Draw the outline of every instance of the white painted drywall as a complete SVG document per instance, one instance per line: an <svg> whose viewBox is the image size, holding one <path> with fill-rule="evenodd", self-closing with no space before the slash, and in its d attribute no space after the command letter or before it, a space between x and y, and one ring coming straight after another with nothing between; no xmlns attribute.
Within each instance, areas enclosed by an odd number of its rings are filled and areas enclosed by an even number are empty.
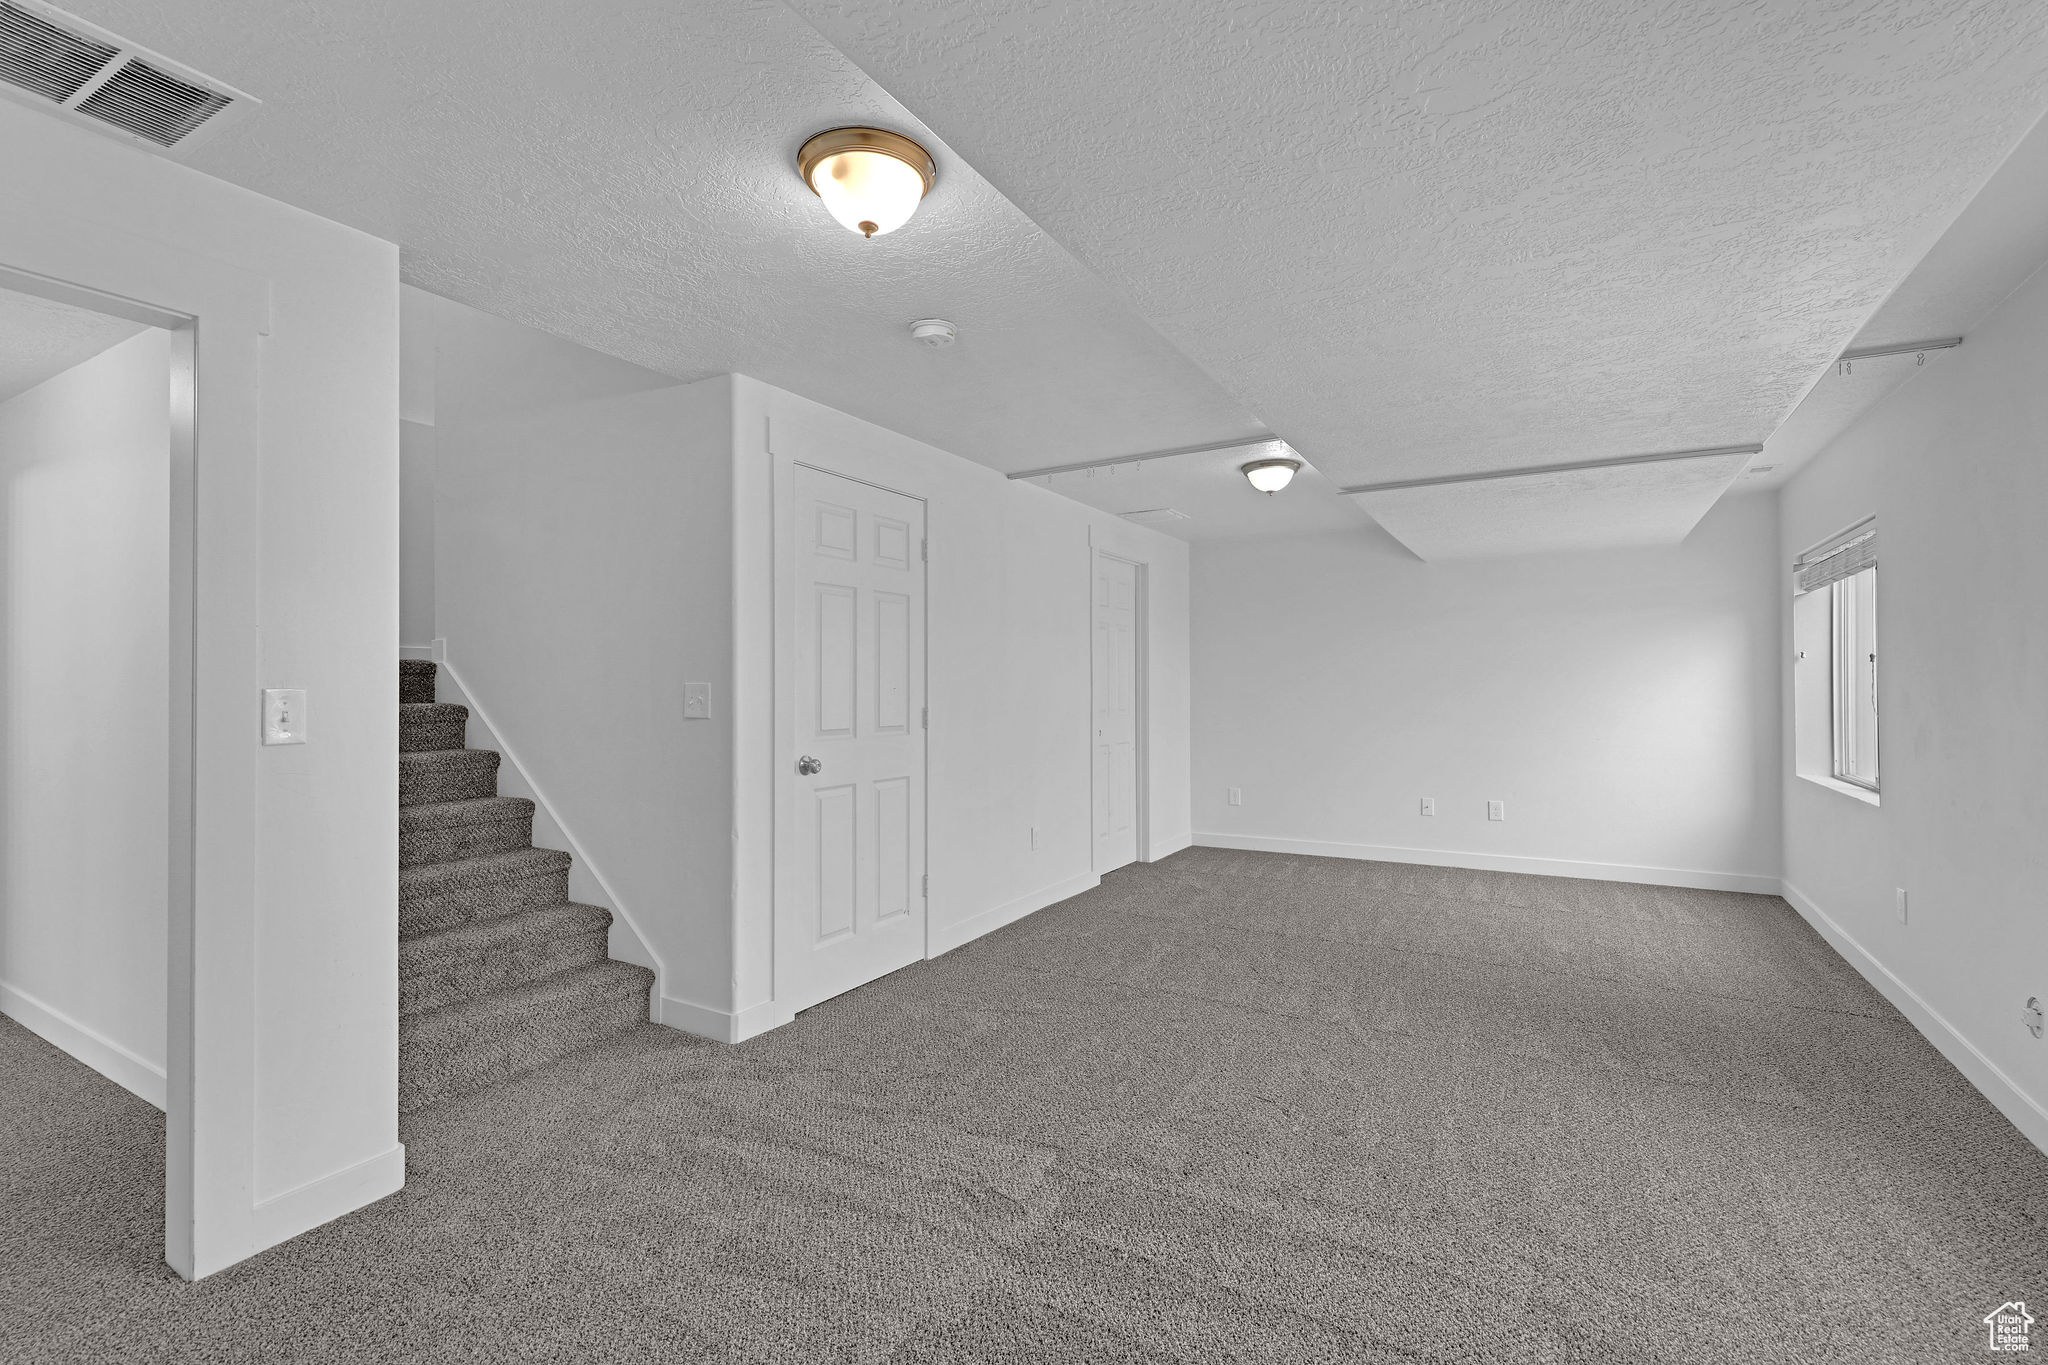
<svg viewBox="0 0 2048 1365"><path fill-rule="evenodd" d="M1152 857L1189 842L1186 545L742 376L685 384L410 289L405 304L434 313L435 613L451 661L618 897L658 963L664 1021L718 1037L738 1037L772 1021L772 465L765 442L770 416L820 465L857 445L893 485L931 500L932 926L937 951L1089 884L1089 549L1091 540L1150 567ZM682 682L712 683L712 719L681 719Z"/></svg>
<svg viewBox="0 0 2048 1365"><path fill-rule="evenodd" d="M519 325L408 289L404 306L435 313L435 616L450 664L619 901L615 908L639 930L666 992L698 999L729 991L731 858L730 385L723 377L687 385ZM685 680L713 683L711 719L684 721L680 703ZM639 959L621 924L614 928L613 955Z"/></svg>
<svg viewBox="0 0 2048 1365"><path fill-rule="evenodd" d="M36 187L32 195L0 195L0 265L81 284L197 318L198 411L191 482L197 529L191 702L194 806L189 902L172 897L166 1254L185 1275L205 1274L394 1190L404 1181L396 1118L397 991L395 654L398 641L398 253L395 246L224 183L162 157L10 104L0 106L0 184ZM258 699L264 686L308 689L310 743L261 748Z"/></svg>
<svg viewBox="0 0 2048 1365"><path fill-rule="evenodd" d="M1682 546L1424 565L1382 532L1196 545L1193 559L1194 811L1196 842L1774 891L1778 870L1776 517L1770 498L1732 497L1713 509ZM1486 801L1505 801L1505 822L1486 820ZM1436 798L1435 818L1418 814L1423 796ZM1227 805L1229 787L1242 788L1243 805Z"/></svg>
<svg viewBox="0 0 2048 1365"><path fill-rule="evenodd" d="M1188 843L1187 545L1031 485L1009 481L966 460L743 376L735 380L735 689L741 704L735 794L740 852L735 910L739 1033L773 1020L772 901L776 695L772 631L777 469L797 460L852 474L927 500L930 554L928 620L930 944L938 953L1091 884L1090 651L1090 542L1147 565L1151 598L1147 639L1151 691L1148 747L1153 796L1149 856L1164 856Z"/></svg>
<svg viewBox="0 0 2048 1365"><path fill-rule="evenodd" d="M433 424L402 420L400 424L400 640L411 645L429 645L439 634L435 617L435 475L437 432Z"/></svg>
<svg viewBox="0 0 2048 1365"><path fill-rule="evenodd" d="M1873 805L1798 776L1790 745L1782 761L1786 893L2038 1144L2048 1148L2048 1046L2023 1030L2019 1012L2028 995L2048 998L2048 934L2042 908L2048 873L2048 611L2048 545L2039 532L2048 494L2048 387L2042 384L2042 356L2048 353L2048 276L2037 275L1947 357L1904 381L1792 479L1782 492L1777 587L1789 646L1791 623L1789 564L1801 550L1866 517L1878 517L1882 804ZM1898 923L1893 890L1909 891L1909 922ZM1793 700L1789 675L1782 683L1788 726Z"/></svg>
<svg viewBox="0 0 2048 1365"><path fill-rule="evenodd" d="M164 1105L169 806L169 631L170 335L150 328L0 404L0 573L6 587L0 629L0 1009L162 1109Z"/></svg>

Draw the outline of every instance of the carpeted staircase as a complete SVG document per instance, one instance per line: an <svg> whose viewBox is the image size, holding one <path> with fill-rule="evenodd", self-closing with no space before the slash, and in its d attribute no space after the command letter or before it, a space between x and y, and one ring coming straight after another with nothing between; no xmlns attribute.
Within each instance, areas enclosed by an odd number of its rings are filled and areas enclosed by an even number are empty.
<svg viewBox="0 0 2048 1365"><path fill-rule="evenodd" d="M568 900L569 854L532 846L533 802L496 795L499 753L465 748L466 707L435 702L436 664L422 660L400 660L399 877L400 1112L503 1080L647 1020L652 972L607 958L608 910Z"/></svg>

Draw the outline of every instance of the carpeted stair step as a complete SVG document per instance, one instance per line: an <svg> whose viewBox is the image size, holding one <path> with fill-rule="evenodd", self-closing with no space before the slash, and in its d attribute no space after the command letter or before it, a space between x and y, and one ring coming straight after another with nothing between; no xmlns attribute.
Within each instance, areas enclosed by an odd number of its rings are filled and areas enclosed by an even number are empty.
<svg viewBox="0 0 2048 1365"><path fill-rule="evenodd" d="M611 913L601 908L572 902L532 908L502 917L480 920L402 941L399 948L399 1008L402 1016L459 1005L491 992L518 987L564 971L605 961Z"/></svg>
<svg viewBox="0 0 2048 1365"><path fill-rule="evenodd" d="M436 699L436 685L438 666L430 660L412 659L401 659L399 663L399 702L404 703L433 703Z"/></svg>
<svg viewBox="0 0 2048 1365"><path fill-rule="evenodd" d="M653 973L635 964L609 961L561 972L526 985L485 995L459 1005L400 1018L399 1108L402 1113L503 1080L647 1021Z"/></svg>
<svg viewBox="0 0 2048 1365"><path fill-rule="evenodd" d="M495 750L461 749L442 749L399 754L399 805L407 806L495 796L501 756Z"/></svg>
<svg viewBox="0 0 2048 1365"><path fill-rule="evenodd" d="M399 807L400 868L464 859L530 846L534 805L527 798L493 797Z"/></svg>
<svg viewBox="0 0 2048 1365"><path fill-rule="evenodd" d="M401 869L399 876L399 919L401 939L431 933L459 925L568 901L569 854L558 850L528 847L466 859L423 864Z"/></svg>
<svg viewBox="0 0 2048 1365"><path fill-rule="evenodd" d="M468 708L449 703L400 703L400 753L457 749L464 748Z"/></svg>

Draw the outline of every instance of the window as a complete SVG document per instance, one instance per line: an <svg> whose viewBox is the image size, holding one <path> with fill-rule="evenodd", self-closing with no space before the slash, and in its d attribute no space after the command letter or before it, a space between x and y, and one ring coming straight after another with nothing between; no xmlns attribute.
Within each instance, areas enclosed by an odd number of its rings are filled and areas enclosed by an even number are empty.
<svg viewBox="0 0 2048 1365"><path fill-rule="evenodd" d="M1794 564L1795 704L1796 769L1801 775L1874 803L1879 786L1879 669L1877 635L1877 540L1875 522L1865 522L1811 549Z"/></svg>
<svg viewBox="0 0 2048 1365"><path fill-rule="evenodd" d="M1874 566L1831 584L1833 741L1832 774L1839 779L1873 790L1878 788L1878 709L1876 633L1876 570Z"/></svg>

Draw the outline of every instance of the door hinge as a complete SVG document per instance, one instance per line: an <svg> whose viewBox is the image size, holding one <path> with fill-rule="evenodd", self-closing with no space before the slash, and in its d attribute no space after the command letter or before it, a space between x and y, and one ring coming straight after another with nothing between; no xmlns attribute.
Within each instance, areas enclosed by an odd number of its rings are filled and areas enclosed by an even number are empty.
<svg viewBox="0 0 2048 1365"><path fill-rule="evenodd" d="M921 727L928 730L929 722L929 706L921 708Z"/></svg>
<svg viewBox="0 0 2048 1365"><path fill-rule="evenodd" d="M921 538L920 547L920 554L921 562L928 562L928 540Z"/></svg>
<svg viewBox="0 0 2048 1365"><path fill-rule="evenodd" d="M928 900L929 892L929 877L926 873L921 880L921 895Z"/></svg>

